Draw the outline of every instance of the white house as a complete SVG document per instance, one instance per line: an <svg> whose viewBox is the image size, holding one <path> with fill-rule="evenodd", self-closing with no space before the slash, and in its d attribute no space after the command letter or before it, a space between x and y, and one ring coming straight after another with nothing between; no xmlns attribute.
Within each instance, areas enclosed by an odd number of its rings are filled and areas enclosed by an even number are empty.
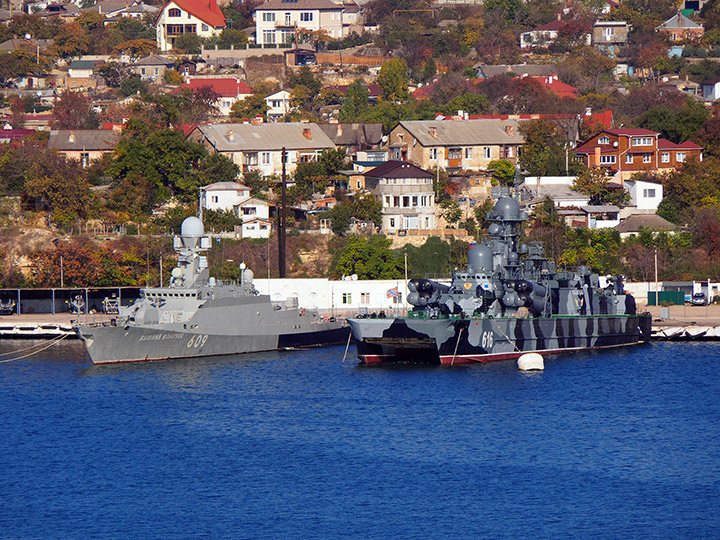
<svg viewBox="0 0 720 540"><path fill-rule="evenodd" d="M203 38L207 38L218 35L226 26L224 14L217 5L216 0L171 0L162 8L156 23L156 36L158 47L163 52L173 49L175 41L178 37L187 34L196 35Z"/></svg>
<svg viewBox="0 0 720 540"><path fill-rule="evenodd" d="M250 198L251 188L235 182L217 182L201 188L201 198L200 202L203 209L217 211L221 211L232 210L237 205Z"/></svg>
<svg viewBox="0 0 720 540"><path fill-rule="evenodd" d="M268 120L273 122L277 121L286 115L292 109L290 105L290 92L283 89L265 98L265 101L268 108L267 115Z"/></svg>
<svg viewBox="0 0 720 540"><path fill-rule="evenodd" d="M656 212L660 203L663 199L663 188L662 184L640 181L625 181L624 185L631 197L631 205L636 207L637 210L646 211L642 213L652 213Z"/></svg>
<svg viewBox="0 0 720 540"><path fill-rule="evenodd" d="M543 47L552 44L558 37L560 30L562 30L566 24L565 22L556 19L529 31L523 32L520 35L520 44L521 48L538 47Z"/></svg>
<svg viewBox="0 0 720 540"><path fill-rule="evenodd" d="M343 37L343 5L329 0L267 0L255 10L254 14L256 25L256 42L261 45L288 44L294 42L298 29L312 31L324 30L330 38L338 39Z"/></svg>
<svg viewBox="0 0 720 540"><path fill-rule="evenodd" d="M218 182L201 188L201 205L204 210L223 211L233 211L242 221L241 229L243 238L247 237L254 238L269 238L271 230L270 213L270 204L266 201L251 197L251 188L235 182Z"/></svg>

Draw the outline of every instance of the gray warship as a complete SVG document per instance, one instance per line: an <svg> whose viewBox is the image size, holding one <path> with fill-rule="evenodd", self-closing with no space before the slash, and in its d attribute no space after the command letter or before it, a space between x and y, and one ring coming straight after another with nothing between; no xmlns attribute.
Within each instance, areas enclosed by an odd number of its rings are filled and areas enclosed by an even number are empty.
<svg viewBox="0 0 720 540"><path fill-rule="evenodd" d="M409 280L407 300L413 307L406 317L384 318L357 317L349 319L359 358L363 363L402 362L461 364L515 359L526 353L552 354L630 345L649 341L651 332L651 314L638 312L634 298L625 292L621 275L602 279L585 266L571 272L557 270L554 263L544 257L541 243L520 243L521 228L527 217L513 197L501 197L487 216L489 239L469 249L467 269L453 273L450 285L424 279Z"/></svg>
<svg viewBox="0 0 720 540"><path fill-rule="evenodd" d="M75 332L84 342L91 361L95 364L203 357L347 343L350 327L332 318L323 317L316 311L282 306L271 301L269 296L258 294L253 284L252 271L243 268L241 283L224 283L209 276L205 252L211 247L211 239L205 235L202 220L190 216L182 224L181 235L174 238L174 248L178 255L177 267L173 269L168 287L142 288L139 298L132 305L121 307L116 318L104 323L74 323Z"/></svg>

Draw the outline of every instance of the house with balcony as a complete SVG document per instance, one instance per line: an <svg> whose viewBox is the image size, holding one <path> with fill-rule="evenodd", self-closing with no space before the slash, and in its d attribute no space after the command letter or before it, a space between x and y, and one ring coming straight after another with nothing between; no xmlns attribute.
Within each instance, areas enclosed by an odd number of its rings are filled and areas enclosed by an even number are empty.
<svg viewBox="0 0 720 540"><path fill-rule="evenodd" d="M704 29L703 25L695 22L681 13L679 13L674 16L657 27L656 31L666 35L672 43L681 43L685 42L694 43L699 43L704 34Z"/></svg>
<svg viewBox="0 0 720 540"><path fill-rule="evenodd" d="M156 39L159 50L165 52L173 49L177 38L185 34L192 34L204 38L216 36L226 27L225 16L217 5L216 0L171 0L161 10L156 23Z"/></svg>
<svg viewBox="0 0 720 540"><path fill-rule="evenodd" d="M292 110L290 103L290 91L284 89L266 97L265 102L268 108L266 115L269 122L276 122L281 119Z"/></svg>
<svg viewBox="0 0 720 540"><path fill-rule="evenodd" d="M606 169L609 174L616 175L621 181L628 180L636 172L667 172L676 168L689 159L696 159L702 161L702 147L690 141L677 144L661 138L659 133L644 129L619 128L602 130L575 148L576 155L589 167Z"/></svg>
<svg viewBox="0 0 720 540"><path fill-rule="evenodd" d="M389 134L389 149L390 159L413 162L423 169L434 170L439 167L450 171L473 170L485 170L491 161L503 159L516 160L519 147L524 142L519 130L520 121L509 119L472 119L417 121L401 121Z"/></svg>
<svg viewBox="0 0 720 540"><path fill-rule="evenodd" d="M386 233L393 234L400 230L417 229L433 229L435 225L435 198L433 184L433 174L411 163L401 161L391 160L364 173L365 179L365 189L371 192L381 201L382 231Z"/></svg>
<svg viewBox="0 0 720 540"><path fill-rule="evenodd" d="M229 116L232 107L235 102L243 100L254 94L254 90L245 83L236 77L188 77L185 83L178 87L178 91L188 89L194 92L204 87L211 89L218 97L214 103L220 116Z"/></svg>
<svg viewBox="0 0 720 540"><path fill-rule="evenodd" d="M113 130L94 129L90 130L75 130L61 129L59 130L51 130L48 142L48 148L55 150L69 160L79 161L83 167L89 166L91 162L102 158L103 155L112 153L120 138L120 133Z"/></svg>
<svg viewBox="0 0 720 540"><path fill-rule="evenodd" d="M323 30L330 38L337 39L344 37L343 14L344 6L329 0L267 0L255 9L254 15L256 26L256 42L261 45L278 45L289 44L296 40L296 34L299 30L318 31Z"/></svg>
<svg viewBox="0 0 720 540"><path fill-rule="evenodd" d="M611 57L616 57L619 53L619 48L626 45L628 41L628 36L632 26L625 21L618 21L600 20L595 22L593 26L591 44L601 52Z"/></svg>
<svg viewBox="0 0 720 540"><path fill-rule="evenodd" d="M212 152L221 153L240 166L242 173L255 170L265 176L280 175L282 171L282 148L286 151L285 165L287 174L291 174L300 162L315 161L323 150L334 148L334 144L316 124L312 123L297 122L295 123L270 123L258 124L232 123L222 124L216 123L200 125L194 128L189 135L188 139L203 145Z"/></svg>

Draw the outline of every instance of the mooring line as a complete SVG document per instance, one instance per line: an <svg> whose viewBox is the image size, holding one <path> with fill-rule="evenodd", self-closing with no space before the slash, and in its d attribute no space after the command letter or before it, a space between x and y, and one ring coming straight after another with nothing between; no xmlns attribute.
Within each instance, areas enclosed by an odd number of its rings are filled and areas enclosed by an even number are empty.
<svg viewBox="0 0 720 540"><path fill-rule="evenodd" d="M34 355L47 349L53 346L63 339L65 339L69 334L65 334L59 338L52 341L46 346L33 352L23 355L19 357L2 360L0 360L0 363L6 363L10 362L24 359Z"/></svg>
<svg viewBox="0 0 720 540"><path fill-rule="evenodd" d="M6 353L0 353L0 358L14 354L15 354L38 347L40 345L36 343L27 347L16 350ZM66 334L62 334L51 339L51 341L58 341L66 336ZM23 336L26 337L28 336Z"/></svg>

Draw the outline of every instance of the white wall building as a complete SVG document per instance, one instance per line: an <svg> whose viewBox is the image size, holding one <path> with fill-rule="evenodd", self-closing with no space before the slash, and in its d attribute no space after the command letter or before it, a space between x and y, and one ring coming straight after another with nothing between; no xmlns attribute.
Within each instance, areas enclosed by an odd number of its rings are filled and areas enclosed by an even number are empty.
<svg viewBox="0 0 720 540"><path fill-rule="evenodd" d="M269 238L272 227L270 220L270 204L266 201L251 197L251 188L234 182L219 182L201 188L201 196L200 203L203 210L224 211L232 211L242 220L241 231L241 238Z"/></svg>
<svg viewBox="0 0 720 540"><path fill-rule="evenodd" d="M175 41L179 36L190 34L205 38L211 37L219 34L226 26L224 15L217 5L216 0L171 0L162 8L156 23L156 37L158 48L163 52L173 49Z"/></svg>
<svg viewBox="0 0 720 540"><path fill-rule="evenodd" d="M331 38L336 39L344 37L343 32L343 5L329 0L267 0L258 7L254 14L256 25L256 42L261 45L274 44L289 44L295 40L296 32L300 29L315 31L323 30Z"/></svg>
<svg viewBox="0 0 720 540"><path fill-rule="evenodd" d="M642 181L625 181L625 187L628 191L631 198L631 204L641 210L655 212L663 198L663 186L660 184Z"/></svg>
<svg viewBox="0 0 720 540"><path fill-rule="evenodd" d="M291 111L290 100L290 92L284 89L264 98L268 109L266 114L269 121L274 122L279 120Z"/></svg>
<svg viewBox="0 0 720 540"><path fill-rule="evenodd" d="M201 188L201 204L203 209L217 211L222 211L231 210L243 201L250 199L251 188L235 182L218 182Z"/></svg>

